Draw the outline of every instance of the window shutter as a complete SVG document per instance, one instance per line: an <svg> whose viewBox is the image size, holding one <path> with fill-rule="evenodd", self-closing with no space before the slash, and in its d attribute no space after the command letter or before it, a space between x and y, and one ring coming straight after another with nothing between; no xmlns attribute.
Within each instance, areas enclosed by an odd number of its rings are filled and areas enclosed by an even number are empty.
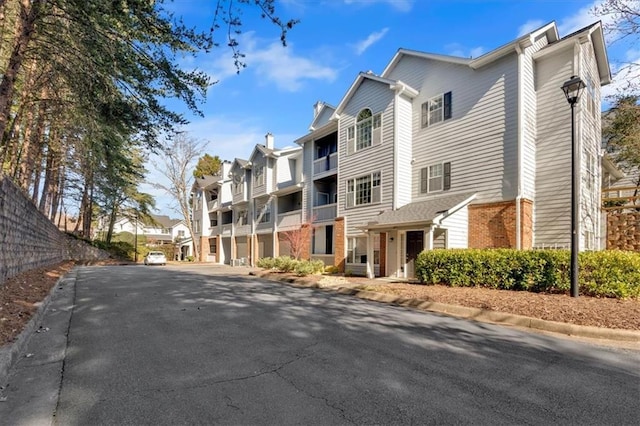
<svg viewBox="0 0 640 426"><path fill-rule="evenodd" d="M428 170L427 168L422 168L421 170L420 183L420 192L423 193L427 193Z"/></svg>
<svg viewBox="0 0 640 426"><path fill-rule="evenodd" d="M446 120L452 118L452 92L448 92L444 94L444 120Z"/></svg>
<svg viewBox="0 0 640 426"><path fill-rule="evenodd" d="M422 105L421 116L421 126L423 127L427 127L428 125L428 102L424 102Z"/></svg>
<svg viewBox="0 0 640 426"><path fill-rule="evenodd" d="M350 126L347 130L347 155L351 155L354 151L355 139L355 126Z"/></svg>
<svg viewBox="0 0 640 426"><path fill-rule="evenodd" d="M373 119L372 134L372 145L376 145L380 144L382 140L381 133L381 114L377 114Z"/></svg>
<svg viewBox="0 0 640 426"><path fill-rule="evenodd" d="M451 162L447 162L443 164L443 190L449 190L451 185Z"/></svg>

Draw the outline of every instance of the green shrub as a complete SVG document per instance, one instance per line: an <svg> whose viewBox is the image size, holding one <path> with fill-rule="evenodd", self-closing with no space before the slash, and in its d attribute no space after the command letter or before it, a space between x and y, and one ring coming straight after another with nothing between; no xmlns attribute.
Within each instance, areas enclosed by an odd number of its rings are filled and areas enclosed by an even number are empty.
<svg viewBox="0 0 640 426"><path fill-rule="evenodd" d="M421 252L416 261L416 275L423 284L442 284L452 286L474 286L500 289L563 293L568 292L570 287L570 252L566 250L523 250L501 249L482 250L475 249L435 250ZM629 297L640 298L640 253L614 251L579 253L579 287L581 294L592 296L625 298Z"/></svg>
<svg viewBox="0 0 640 426"><path fill-rule="evenodd" d="M294 269L296 275L300 276L304 276L309 275L314 273L314 265L310 262L306 260L298 261Z"/></svg>
<svg viewBox="0 0 640 426"><path fill-rule="evenodd" d="M324 272L328 274L335 274L339 273L339 268L336 266L326 266Z"/></svg>
<svg viewBox="0 0 640 426"><path fill-rule="evenodd" d="M288 256L281 256L276 258L274 262L274 268L282 272L293 272L298 262L298 260Z"/></svg>
<svg viewBox="0 0 640 426"><path fill-rule="evenodd" d="M261 258L257 260L257 266L264 269L273 269L275 264L275 259L271 257L264 257L266 258Z"/></svg>

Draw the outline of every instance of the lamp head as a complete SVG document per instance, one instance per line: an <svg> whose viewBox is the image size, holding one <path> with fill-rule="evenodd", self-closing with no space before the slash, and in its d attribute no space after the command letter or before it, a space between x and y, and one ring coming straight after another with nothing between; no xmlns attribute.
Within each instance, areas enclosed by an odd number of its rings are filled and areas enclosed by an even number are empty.
<svg viewBox="0 0 640 426"><path fill-rule="evenodd" d="M580 96L582 91L585 87L585 83L577 76L572 76L569 80L565 82L561 88L565 95L569 104L573 106L578 100Z"/></svg>

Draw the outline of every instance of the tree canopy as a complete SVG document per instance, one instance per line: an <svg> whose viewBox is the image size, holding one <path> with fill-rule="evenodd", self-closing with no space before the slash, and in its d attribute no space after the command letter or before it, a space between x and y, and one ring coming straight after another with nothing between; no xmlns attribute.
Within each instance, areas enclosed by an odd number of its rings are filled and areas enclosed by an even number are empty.
<svg viewBox="0 0 640 426"><path fill-rule="evenodd" d="M212 156L208 154L205 154L201 157L200 157L193 172L193 176L197 178L201 178L207 175L215 175L219 172L221 167L222 161L219 156Z"/></svg>
<svg viewBox="0 0 640 426"><path fill-rule="evenodd" d="M158 140L172 134L186 123L184 116L168 107L165 102L167 98L179 99L193 114L201 114L200 106L213 82L205 72L180 65L185 57L210 52L212 48L222 45L232 49L238 70L244 65L237 38L242 28L242 9L254 10L279 29L281 43L286 44L287 33L298 21L282 21L275 12L275 0L215 0L210 28L200 29L188 26L167 7L171 0L1 0L0 8L0 174L8 176L30 193L42 212L53 218L58 211L66 210L65 200L77 202L84 233L89 236L93 212L119 205L112 194L126 191L132 199L138 197L132 189L139 181L140 167L139 160L147 151L161 149Z"/></svg>

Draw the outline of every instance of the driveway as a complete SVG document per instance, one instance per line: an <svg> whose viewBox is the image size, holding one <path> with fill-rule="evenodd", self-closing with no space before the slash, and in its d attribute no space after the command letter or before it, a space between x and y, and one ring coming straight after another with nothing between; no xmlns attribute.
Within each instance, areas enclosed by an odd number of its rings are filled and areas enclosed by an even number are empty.
<svg viewBox="0 0 640 426"><path fill-rule="evenodd" d="M512 424L636 424L640 418L638 403L640 384L640 355L634 351L607 349L553 337L370 302L309 289L295 288L244 275L235 275L232 267L194 266L160 266L81 267L59 291L43 319L44 332L34 334L4 393L7 400L0 405L0 424L58 424L62 425L115 424Z"/></svg>

